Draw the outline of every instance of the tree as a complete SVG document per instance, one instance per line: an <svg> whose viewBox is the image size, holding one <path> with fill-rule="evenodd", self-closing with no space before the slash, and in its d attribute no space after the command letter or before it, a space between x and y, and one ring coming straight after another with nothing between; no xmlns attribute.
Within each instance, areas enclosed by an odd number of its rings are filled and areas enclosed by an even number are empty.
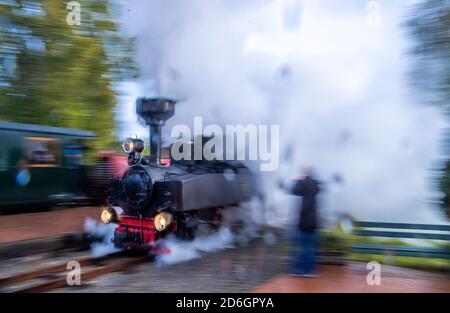
<svg viewBox="0 0 450 313"><path fill-rule="evenodd" d="M426 101L442 108L447 115L450 113L450 0L426 0L417 5L414 9L412 15L407 24L410 32L415 41L413 53L415 64L411 77L413 82L424 96ZM438 184L439 188L445 195L440 202L446 214L450 219L450 159L447 160L439 172ZM447 143L447 154L449 152Z"/></svg>
<svg viewBox="0 0 450 313"><path fill-rule="evenodd" d="M0 118L4 120L86 129L95 132L98 138L96 143L100 146L106 146L114 142L115 123L114 118L114 109L116 105L116 95L115 86L123 78L136 73L132 60L132 39L122 39L118 34L118 26L114 23L111 8L116 4L111 1L80 0L80 25L70 25L66 19L71 10L66 6L69 1L55 0L11 0L0 2L0 62L2 69L0 76Z"/></svg>

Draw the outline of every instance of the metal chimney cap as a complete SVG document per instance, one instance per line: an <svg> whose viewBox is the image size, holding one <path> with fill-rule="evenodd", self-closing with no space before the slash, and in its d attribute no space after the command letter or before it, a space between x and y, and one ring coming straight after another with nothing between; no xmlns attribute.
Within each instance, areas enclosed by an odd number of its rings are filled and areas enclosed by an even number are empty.
<svg viewBox="0 0 450 313"><path fill-rule="evenodd" d="M142 97L137 99L136 104L136 112L140 117L144 119L147 125L155 124L158 125L164 125L167 120L174 115L175 111L175 107L176 101L168 98L148 98Z"/></svg>

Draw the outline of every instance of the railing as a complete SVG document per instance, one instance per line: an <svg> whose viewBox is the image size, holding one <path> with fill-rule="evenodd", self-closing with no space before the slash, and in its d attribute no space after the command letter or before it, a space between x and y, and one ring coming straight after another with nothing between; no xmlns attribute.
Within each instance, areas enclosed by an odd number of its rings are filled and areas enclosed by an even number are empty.
<svg viewBox="0 0 450 313"><path fill-rule="evenodd" d="M403 223L391 223L377 222L355 221L354 226L353 234L358 236L375 237L400 238L422 239L433 240L450 241L450 225L415 224ZM438 247L429 247L393 246L378 244L353 244L351 247L351 252L361 254L377 254L401 256L450 259L450 249L444 244L442 248Z"/></svg>

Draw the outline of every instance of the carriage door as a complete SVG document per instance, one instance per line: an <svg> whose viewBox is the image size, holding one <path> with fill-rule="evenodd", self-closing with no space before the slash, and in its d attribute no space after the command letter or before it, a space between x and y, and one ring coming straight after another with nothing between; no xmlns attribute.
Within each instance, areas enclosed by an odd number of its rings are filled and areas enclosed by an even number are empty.
<svg viewBox="0 0 450 313"><path fill-rule="evenodd" d="M62 144L60 138L48 137L28 137L24 137L23 157L19 165L29 169L29 180L26 186L27 191L24 197L29 198L25 200L36 201L55 200L59 197L63 197L64 188L62 182L63 178L62 167Z"/></svg>
<svg viewBox="0 0 450 313"><path fill-rule="evenodd" d="M2 139L2 135L0 133L0 142L2 142L0 146L0 203L2 202L6 202L10 196L11 192L8 179L9 177L9 170L7 164L7 151L8 145L3 143Z"/></svg>
<svg viewBox="0 0 450 313"><path fill-rule="evenodd" d="M83 144L77 139L71 139L64 144L63 151L65 170L65 185L67 191L75 196L78 196L82 194L81 187L83 182L82 169L82 165L83 157L82 152L84 148Z"/></svg>

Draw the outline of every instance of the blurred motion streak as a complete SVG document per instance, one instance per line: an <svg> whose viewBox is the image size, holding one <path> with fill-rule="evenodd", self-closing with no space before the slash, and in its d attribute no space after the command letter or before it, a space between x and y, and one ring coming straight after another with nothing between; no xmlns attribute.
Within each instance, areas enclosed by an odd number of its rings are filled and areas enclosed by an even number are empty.
<svg viewBox="0 0 450 313"><path fill-rule="evenodd" d="M0 1L0 120L63 127L78 128L92 131L97 135L96 145L108 145L114 141L114 109L116 105L117 85L123 79L133 77L136 72L131 58L132 54L131 39L120 36L119 26L115 23L119 2L114 0L104 1L87 0L82 2L80 25L68 25L65 18L69 12L66 8L67 1L55 0L24 0Z"/></svg>

